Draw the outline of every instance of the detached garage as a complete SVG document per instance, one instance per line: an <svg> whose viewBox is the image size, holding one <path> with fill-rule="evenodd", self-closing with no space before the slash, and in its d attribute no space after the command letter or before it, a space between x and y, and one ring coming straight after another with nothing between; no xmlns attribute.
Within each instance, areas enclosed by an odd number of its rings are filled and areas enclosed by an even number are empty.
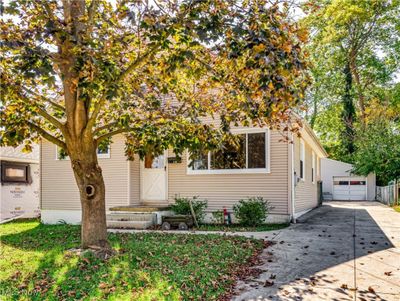
<svg viewBox="0 0 400 301"><path fill-rule="evenodd" d="M323 158L321 161L321 171L322 187L324 200L339 200L352 201L375 200L375 190L376 184L375 175L371 174L366 177L362 176L358 176L351 173L353 166L347 163L331 159Z"/></svg>

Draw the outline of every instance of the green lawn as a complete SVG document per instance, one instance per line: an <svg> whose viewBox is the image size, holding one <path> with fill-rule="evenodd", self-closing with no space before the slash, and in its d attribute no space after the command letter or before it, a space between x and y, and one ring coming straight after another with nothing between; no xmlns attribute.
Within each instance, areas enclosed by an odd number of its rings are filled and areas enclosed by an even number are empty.
<svg viewBox="0 0 400 301"><path fill-rule="evenodd" d="M201 224L198 228L194 228L195 230L208 231L218 231L235 232L233 231L242 232L257 232L268 231L277 230L285 228L289 226L289 224L285 223L283 224L265 224L253 227L240 225L238 224L225 225L209 224Z"/></svg>
<svg viewBox="0 0 400 301"><path fill-rule="evenodd" d="M106 261L101 261L91 256L80 257L67 250L79 246L79 227L66 225L43 225L36 221L17 221L0 225L1 246L0 251L0 300L152 300L212 300L224 298L236 280L254 260L263 247L262 241L244 238L213 235L195 235L150 233L128 234L110 234L109 238L113 247L117 250L117 255Z"/></svg>

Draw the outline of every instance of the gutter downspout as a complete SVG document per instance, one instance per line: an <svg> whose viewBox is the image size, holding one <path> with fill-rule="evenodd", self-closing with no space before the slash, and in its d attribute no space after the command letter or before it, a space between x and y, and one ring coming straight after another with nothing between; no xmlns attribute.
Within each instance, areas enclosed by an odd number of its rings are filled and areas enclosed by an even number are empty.
<svg viewBox="0 0 400 301"><path fill-rule="evenodd" d="M292 132L291 135L291 141L292 139L291 148L291 192L291 217L292 223L296 223L295 212L295 183L294 166L294 137Z"/></svg>

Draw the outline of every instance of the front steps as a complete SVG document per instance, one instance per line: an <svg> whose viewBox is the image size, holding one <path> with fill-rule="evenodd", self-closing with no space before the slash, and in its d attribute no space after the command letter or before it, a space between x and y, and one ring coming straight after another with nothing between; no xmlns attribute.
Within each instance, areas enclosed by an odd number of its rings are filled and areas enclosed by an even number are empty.
<svg viewBox="0 0 400 301"><path fill-rule="evenodd" d="M110 228L136 229L146 229L156 224L157 220L157 217L155 213L135 212L128 212L116 211L107 215L107 227Z"/></svg>

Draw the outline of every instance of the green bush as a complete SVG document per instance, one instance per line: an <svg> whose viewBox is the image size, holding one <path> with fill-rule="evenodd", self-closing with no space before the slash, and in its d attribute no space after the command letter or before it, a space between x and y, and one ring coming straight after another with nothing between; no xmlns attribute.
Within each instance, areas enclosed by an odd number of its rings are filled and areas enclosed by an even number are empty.
<svg viewBox="0 0 400 301"><path fill-rule="evenodd" d="M268 202L261 197L250 197L252 198L244 199L240 200L239 203L233 206L233 210L236 218L239 220L240 224L247 226L257 226L265 223L265 220L271 208Z"/></svg>
<svg viewBox="0 0 400 301"><path fill-rule="evenodd" d="M218 224L224 224L224 212L221 210L217 210L219 211L212 212L212 219L213 223Z"/></svg>
<svg viewBox="0 0 400 301"><path fill-rule="evenodd" d="M200 222L202 221L205 215L204 211L207 207L207 200L201 200L196 196L192 198L180 197L176 197L175 200L175 204L171 205L171 209L175 214L186 215L191 215L190 202L191 201L194 212L196 216L197 221Z"/></svg>

